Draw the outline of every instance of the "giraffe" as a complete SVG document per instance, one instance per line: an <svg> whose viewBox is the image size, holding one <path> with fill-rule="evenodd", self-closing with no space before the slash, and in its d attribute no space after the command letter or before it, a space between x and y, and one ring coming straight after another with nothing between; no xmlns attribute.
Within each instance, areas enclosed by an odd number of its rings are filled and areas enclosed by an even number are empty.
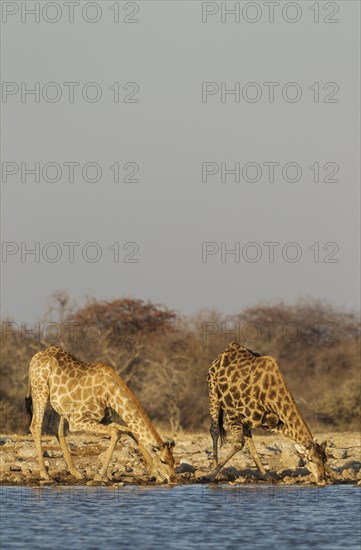
<svg viewBox="0 0 361 550"><path fill-rule="evenodd" d="M37 450L41 478L50 479L44 462L41 444L42 421L47 402L50 396L50 404L60 416L58 431L58 439L70 473L78 479L82 478L73 461L64 436L64 420L68 420L70 431L83 431L110 436L110 444L100 471L95 476L94 481L101 481L111 479L107 474L109 464L116 444L121 434L125 434L133 438L156 480L172 482L174 478L173 440L167 438L163 440L157 432L143 409L129 389L112 368L101 363L85 363L59 347L52 346L36 354L30 361L28 391L25 400L27 410L32 418L30 428ZM126 426L110 422L109 409L115 410L124 421Z"/></svg>
<svg viewBox="0 0 361 550"><path fill-rule="evenodd" d="M319 444L315 441L290 391L285 383L275 359L270 356L262 356L233 341L210 366L207 377L210 403L210 413L212 421L210 430L213 442L213 470L208 477L215 478L224 465L247 443L257 467L262 474L266 473L253 443L251 429L260 427L281 433L297 442L296 449L305 456L308 470L315 476L318 485L325 485L326 475L326 456L325 452L326 442ZM224 416L234 442L232 449L223 461L218 464L218 440L221 435L221 444L225 439Z"/></svg>

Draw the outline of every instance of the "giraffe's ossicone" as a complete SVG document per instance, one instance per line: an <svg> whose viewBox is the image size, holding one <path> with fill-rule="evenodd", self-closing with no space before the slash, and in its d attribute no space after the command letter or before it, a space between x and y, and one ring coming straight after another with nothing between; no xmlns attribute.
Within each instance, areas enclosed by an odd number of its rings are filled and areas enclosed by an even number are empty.
<svg viewBox="0 0 361 550"><path fill-rule="evenodd" d="M65 459L72 474L78 478L82 477L74 463L64 436L64 420L68 421L70 431L83 431L111 437L110 445L96 480L108 479L108 468L116 444L121 434L126 434L136 442L143 457L157 481L173 481L174 475L173 440L167 438L163 440L157 432L143 409L130 390L112 368L101 363L92 364L83 362L59 347L52 346L36 354L30 362L28 392L26 399L26 407L32 418L30 428L37 450L41 477L49 480L49 475L45 467L41 444L42 425L45 408L50 397L50 405L60 416L58 437ZM104 419L108 414L109 409L115 410L124 421L125 426Z"/></svg>
<svg viewBox="0 0 361 550"><path fill-rule="evenodd" d="M270 356L262 356L237 343L231 343L214 361L208 370L208 381L213 449L214 469L210 476L215 477L232 456L247 443L257 466L262 475L266 473L253 443L251 430L255 428L263 428L282 433L301 445L296 447L306 458L307 466L319 485L325 484L326 476L326 456L325 452L326 442L319 444L314 439L290 391L287 387L275 359ZM234 444L230 453L222 462L218 464L218 440L220 436L222 441L225 437L225 424L231 434Z"/></svg>

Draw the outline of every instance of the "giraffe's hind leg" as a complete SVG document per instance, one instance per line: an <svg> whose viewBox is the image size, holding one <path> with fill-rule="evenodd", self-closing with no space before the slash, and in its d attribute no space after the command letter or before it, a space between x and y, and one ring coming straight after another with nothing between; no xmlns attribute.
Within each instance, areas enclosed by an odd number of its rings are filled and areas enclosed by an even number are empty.
<svg viewBox="0 0 361 550"><path fill-rule="evenodd" d="M218 443L220 432L218 424L218 422L214 422L212 421L210 429L211 437L212 437L213 453L213 466L216 467L218 463Z"/></svg>
<svg viewBox="0 0 361 550"><path fill-rule="evenodd" d="M68 447L66 441L64 433L64 418L65 417L61 416L58 428L58 437L61 448L66 462L68 466L69 470L72 475L78 479L82 479L82 475L76 467Z"/></svg>
<svg viewBox="0 0 361 550"><path fill-rule="evenodd" d="M230 418L229 427L232 434L234 443L231 450L225 458L206 476L209 479L214 480L217 476L220 471L231 458L244 447L245 441L244 429L243 425L238 422L232 423L232 420Z"/></svg>
<svg viewBox="0 0 361 550"><path fill-rule="evenodd" d="M223 442L224 437L223 420L223 411L221 411L221 407L215 385L213 380L210 380L209 385L210 412L211 420L210 433L212 438L213 456L213 467L216 467L218 463L218 442L221 434L221 445ZM221 431L221 424L222 426L222 434Z"/></svg>

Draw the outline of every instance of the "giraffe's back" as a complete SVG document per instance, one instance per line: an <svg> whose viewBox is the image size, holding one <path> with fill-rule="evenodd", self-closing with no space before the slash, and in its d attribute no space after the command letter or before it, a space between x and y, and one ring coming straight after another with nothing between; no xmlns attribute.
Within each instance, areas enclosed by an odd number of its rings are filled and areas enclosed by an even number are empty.
<svg viewBox="0 0 361 550"><path fill-rule="evenodd" d="M35 355L30 364L30 375L32 391L47 391L49 395L51 404L55 411L69 420L70 415L79 414L87 410L94 420L99 421L104 417L104 409L109 406L110 393L113 387L115 392L115 384L111 373L112 369L100 363L96 364L85 363L62 349L53 346Z"/></svg>
<svg viewBox="0 0 361 550"><path fill-rule="evenodd" d="M283 422L289 413L288 407L293 406L293 399L288 390L275 360L270 356L262 356L237 344L231 344L216 360L211 366L209 373L209 385L213 384L222 408L228 418L234 418L251 428L263 427L274 428Z"/></svg>

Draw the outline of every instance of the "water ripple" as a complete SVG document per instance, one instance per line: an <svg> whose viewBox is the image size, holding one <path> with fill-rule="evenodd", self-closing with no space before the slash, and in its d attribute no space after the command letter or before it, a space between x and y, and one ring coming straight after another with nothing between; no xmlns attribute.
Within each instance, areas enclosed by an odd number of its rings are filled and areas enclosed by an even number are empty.
<svg viewBox="0 0 361 550"><path fill-rule="evenodd" d="M263 550L279 549L306 550L312 549L319 550L360 549L360 489L347 486L330 486L323 488L290 487L282 486L195 486L182 487L123 487L114 489L106 487L44 487L39 489L24 487L1 487L1 517L2 521L1 548L5 550L15 548L62 550L69 547L73 550L118 548L167 549L233 549L237 548Z"/></svg>

